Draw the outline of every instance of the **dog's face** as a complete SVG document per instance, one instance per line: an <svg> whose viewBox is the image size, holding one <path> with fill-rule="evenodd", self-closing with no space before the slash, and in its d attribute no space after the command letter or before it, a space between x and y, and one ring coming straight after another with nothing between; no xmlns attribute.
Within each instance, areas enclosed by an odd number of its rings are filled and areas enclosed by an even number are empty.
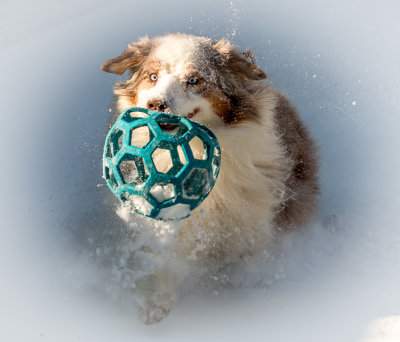
<svg viewBox="0 0 400 342"><path fill-rule="evenodd" d="M257 112L248 99L251 92L252 83L266 78L266 74L254 65L252 52L240 53L226 40L215 41L205 38L180 34L174 34L151 39L143 38L137 42L130 44L122 55L108 61L101 66L102 70L118 74L122 74L129 69L129 80L117 84L114 92L117 96L119 111L135 106L172 113L186 117L210 126L236 123L243 120L256 118Z"/></svg>

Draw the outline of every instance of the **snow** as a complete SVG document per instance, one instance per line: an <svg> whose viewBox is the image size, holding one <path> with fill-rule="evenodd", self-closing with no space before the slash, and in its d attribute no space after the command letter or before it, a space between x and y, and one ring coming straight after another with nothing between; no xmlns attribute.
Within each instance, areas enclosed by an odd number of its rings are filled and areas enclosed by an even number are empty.
<svg viewBox="0 0 400 342"><path fill-rule="evenodd" d="M400 341L400 316L396 316L392 315L393 316L380 317L374 320L370 325L366 332L363 342L396 342Z"/></svg>
<svg viewBox="0 0 400 342"><path fill-rule="evenodd" d="M161 203L167 200L171 199L175 197L175 193L173 184L155 184L150 191L151 195L159 202Z"/></svg>
<svg viewBox="0 0 400 342"><path fill-rule="evenodd" d="M153 206L141 196L137 195L130 194L129 197L129 205L139 211L145 215L149 215L151 212L153 208Z"/></svg>
<svg viewBox="0 0 400 342"><path fill-rule="evenodd" d="M164 208L161 210L158 216L159 218L167 220L177 220L188 217L191 211L189 205L181 203L179 203L170 207Z"/></svg>
<svg viewBox="0 0 400 342"><path fill-rule="evenodd" d="M199 3L172 0L167 2L143 2L79 0L30 2L21 0L1 2L0 57L3 67L0 83L2 97L1 136L3 151L0 246L0 265L3 272L0 283L1 320L0 339L6 341L144 341L223 340L240 341L250 338L274 341L344 341L385 342L398 339L400 298L398 287L400 282L399 179L399 123L400 49L397 42L400 33L399 4L394 1L275 1L223 1L205 0ZM123 51L126 43L146 34L151 35L176 31L206 35L216 39L226 35L243 49L251 48L274 86L285 93L298 108L320 147L322 192L319 219L308 228L285 236L275 250L243 264L241 269L228 275L238 286L235 290L218 287L225 279L210 277L208 286L188 286L169 317L160 324L149 328L139 323L135 306L123 281L130 278L125 268L131 246L122 243L129 233L116 212L116 203L101 178L102 148L109 124L112 85L119 77L100 72L99 65ZM166 244L175 229L165 227ZM147 220L136 224L145 227ZM130 213L119 213L126 219Z"/></svg>

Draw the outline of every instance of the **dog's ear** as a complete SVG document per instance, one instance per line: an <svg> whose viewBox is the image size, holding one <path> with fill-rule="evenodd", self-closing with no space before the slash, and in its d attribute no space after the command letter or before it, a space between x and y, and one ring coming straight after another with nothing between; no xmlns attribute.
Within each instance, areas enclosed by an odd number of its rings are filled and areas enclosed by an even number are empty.
<svg viewBox="0 0 400 342"><path fill-rule="evenodd" d="M222 39L214 44L214 49L222 55L225 59L227 67L235 74L241 78L246 78L250 80L261 80L267 78L265 72L258 68L254 63L254 54L249 50L243 53L239 52L230 42L225 39Z"/></svg>
<svg viewBox="0 0 400 342"><path fill-rule="evenodd" d="M151 51L151 40L148 37L142 38L137 42L129 44L124 53L117 57L113 58L106 62L101 65L100 69L104 71L121 75L128 69L133 73L137 71Z"/></svg>

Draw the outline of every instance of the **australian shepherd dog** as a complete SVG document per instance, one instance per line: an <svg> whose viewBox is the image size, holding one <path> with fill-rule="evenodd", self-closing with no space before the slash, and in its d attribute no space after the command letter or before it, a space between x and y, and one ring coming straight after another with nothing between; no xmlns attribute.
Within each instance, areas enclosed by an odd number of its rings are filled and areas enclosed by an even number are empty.
<svg viewBox="0 0 400 342"><path fill-rule="evenodd" d="M286 230L304 225L311 219L316 207L318 160L314 143L296 110L281 93L265 82L267 75L255 63L255 57L251 51L241 52L226 39L216 40L184 34L170 34L150 39L146 37L128 45L122 54L104 63L100 68L104 71L121 75L128 71L128 80L115 84L116 112L120 112L134 106L181 115L209 127L217 137L222 151L220 175L213 190L200 206L174 230L172 242L165 247L166 261L152 265L152 270L135 283L144 321L149 324L158 322L168 314L176 297L176 290L186 274L182 267L175 267L177 260L189 266L207 268L206 263L233 264L238 260L267 250L279 235ZM160 239L160 234L153 233L142 247L143 251L156 254L154 240Z"/></svg>

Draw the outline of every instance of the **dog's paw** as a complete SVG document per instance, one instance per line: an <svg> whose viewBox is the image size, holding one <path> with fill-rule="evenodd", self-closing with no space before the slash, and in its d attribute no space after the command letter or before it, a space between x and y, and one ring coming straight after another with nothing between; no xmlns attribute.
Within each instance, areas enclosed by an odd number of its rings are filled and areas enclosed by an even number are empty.
<svg viewBox="0 0 400 342"><path fill-rule="evenodd" d="M140 314L141 318L145 324L150 325L158 323L166 317L167 317L170 311L170 308L166 308L161 306L156 306L146 309L140 309Z"/></svg>

